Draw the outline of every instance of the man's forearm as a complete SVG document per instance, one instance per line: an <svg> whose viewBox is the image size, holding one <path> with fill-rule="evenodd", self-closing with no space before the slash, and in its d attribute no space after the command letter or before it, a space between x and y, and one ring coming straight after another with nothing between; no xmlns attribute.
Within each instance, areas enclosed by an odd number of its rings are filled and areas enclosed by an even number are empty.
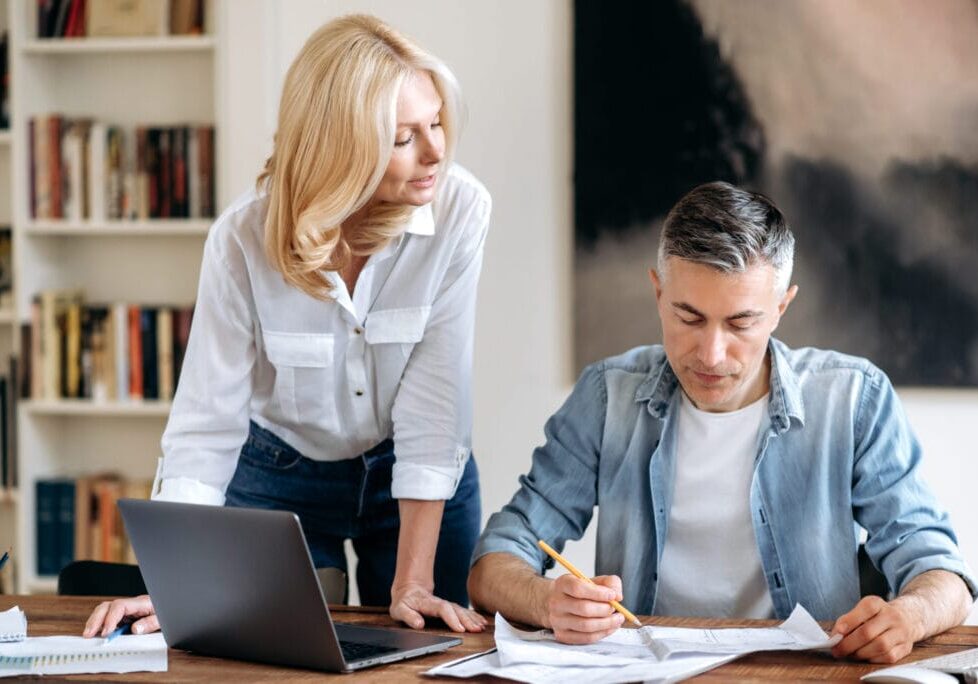
<svg viewBox="0 0 978 684"><path fill-rule="evenodd" d="M913 616L913 621L919 626L920 632L915 637L915 642L945 631L962 623L972 606L972 599L967 586L960 576L946 570L931 570L920 574L907 583L897 598L891 602L899 605Z"/></svg>
<svg viewBox="0 0 978 684"><path fill-rule="evenodd" d="M523 560L511 554L498 552L482 556L471 569L468 580L468 592L474 607L490 614L497 612L515 621L549 628L547 601L553 581L541 576Z"/></svg>

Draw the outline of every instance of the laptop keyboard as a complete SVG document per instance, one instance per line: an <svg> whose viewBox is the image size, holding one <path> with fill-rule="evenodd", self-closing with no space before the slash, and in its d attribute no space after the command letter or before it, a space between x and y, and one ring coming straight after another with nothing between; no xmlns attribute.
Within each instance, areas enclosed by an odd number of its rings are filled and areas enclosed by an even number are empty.
<svg viewBox="0 0 978 684"><path fill-rule="evenodd" d="M913 662L912 665L924 667L962 674L967 673L972 673L978 669L978 648L974 648L966 650Z"/></svg>
<svg viewBox="0 0 978 684"><path fill-rule="evenodd" d="M397 650L396 648L388 646L348 641L339 641L344 658L348 662L362 660L383 655Z"/></svg>

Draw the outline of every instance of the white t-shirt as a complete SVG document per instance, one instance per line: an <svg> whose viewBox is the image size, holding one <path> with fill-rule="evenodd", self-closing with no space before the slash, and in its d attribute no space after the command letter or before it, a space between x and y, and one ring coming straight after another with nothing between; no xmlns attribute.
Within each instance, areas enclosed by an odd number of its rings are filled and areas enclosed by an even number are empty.
<svg viewBox="0 0 978 684"><path fill-rule="evenodd" d="M750 489L761 431L767 424L768 396L734 412L714 413L698 410L684 393L680 408L673 494L664 549L659 569L655 613L659 615L752 618L772 618L774 612L753 529L750 508Z"/></svg>

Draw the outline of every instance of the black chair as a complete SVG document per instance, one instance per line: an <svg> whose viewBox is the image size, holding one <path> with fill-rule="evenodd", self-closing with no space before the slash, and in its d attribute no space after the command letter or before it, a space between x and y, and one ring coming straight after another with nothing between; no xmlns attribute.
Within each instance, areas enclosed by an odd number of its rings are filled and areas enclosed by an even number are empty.
<svg viewBox="0 0 978 684"><path fill-rule="evenodd" d="M884 575L876 568L866 552L864 543L861 543L858 548L857 557L860 585L860 593L861 597L873 595L888 599L890 594L890 588Z"/></svg>
<svg viewBox="0 0 978 684"><path fill-rule="evenodd" d="M134 596L148 593L139 568L136 565L85 560L73 562L63 568L58 576L58 594L77 596Z"/></svg>

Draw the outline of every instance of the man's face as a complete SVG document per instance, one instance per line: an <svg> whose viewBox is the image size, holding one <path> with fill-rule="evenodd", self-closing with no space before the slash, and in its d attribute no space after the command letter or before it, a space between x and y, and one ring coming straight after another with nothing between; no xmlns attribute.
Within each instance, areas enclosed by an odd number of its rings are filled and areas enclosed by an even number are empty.
<svg viewBox="0 0 978 684"><path fill-rule="evenodd" d="M769 368L766 356L768 340L797 291L794 285L782 296L777 292L775 269L767 263L759 262L742 273L724 273L709 266L670 256L662 273L651 271L663 333L663 343L668 360L688 397L703 411L725 412L739 409L762 397L768 390Z"/></svg>

